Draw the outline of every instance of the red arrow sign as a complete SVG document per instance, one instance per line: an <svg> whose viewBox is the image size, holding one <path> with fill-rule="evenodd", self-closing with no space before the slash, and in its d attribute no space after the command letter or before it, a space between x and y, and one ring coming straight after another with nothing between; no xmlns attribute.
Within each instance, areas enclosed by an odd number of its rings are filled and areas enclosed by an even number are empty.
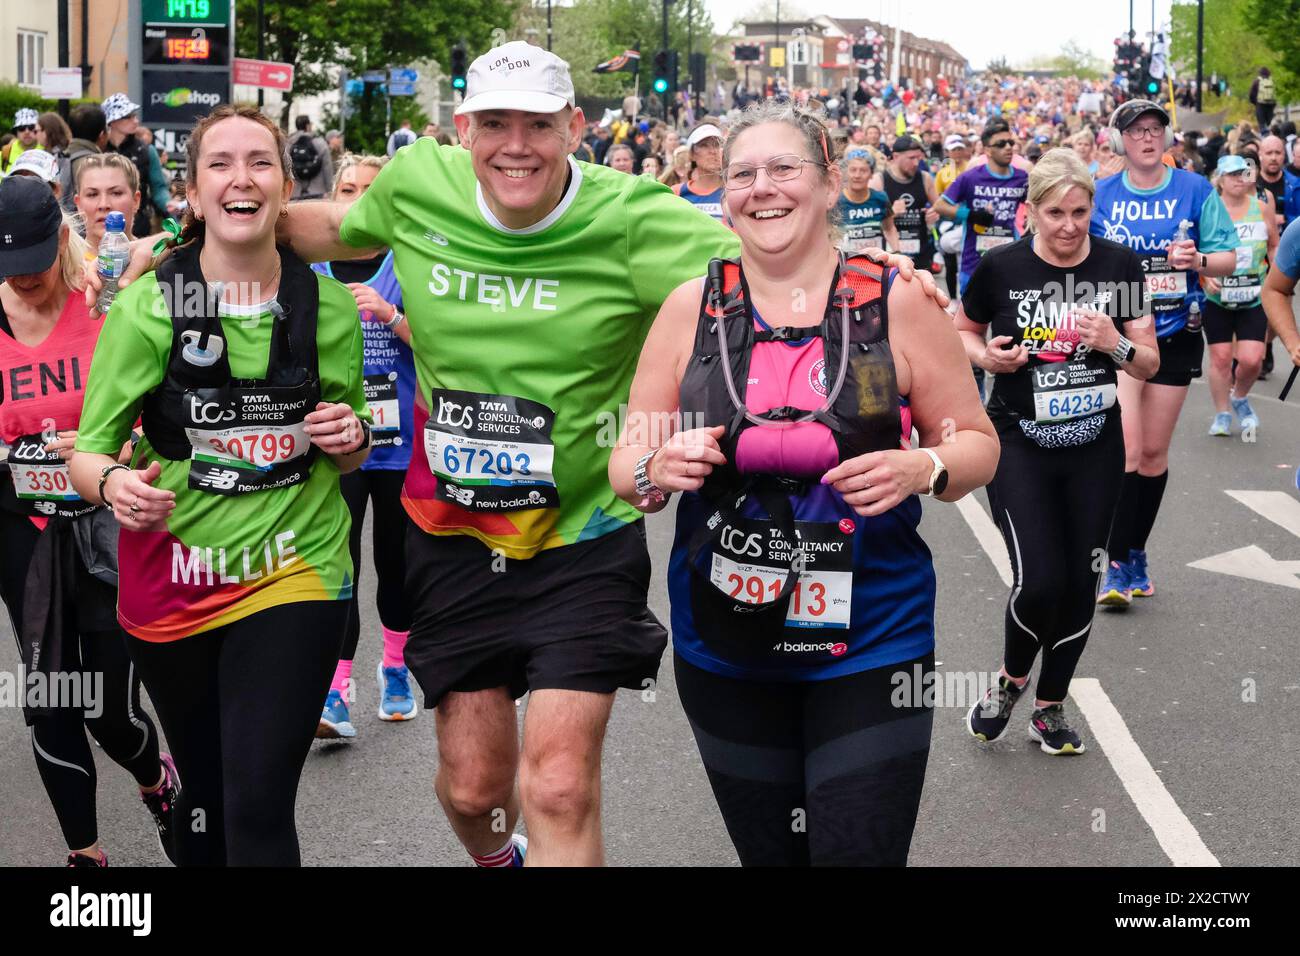
<svg viewBox="0 0 1300 956"><path fill-rule="evenodd" d="M234 83L276 90L287 91L292 89L293 83L294 67L290 64L272 61L265 61L253 59L235 58L232 65Z"/></svg>

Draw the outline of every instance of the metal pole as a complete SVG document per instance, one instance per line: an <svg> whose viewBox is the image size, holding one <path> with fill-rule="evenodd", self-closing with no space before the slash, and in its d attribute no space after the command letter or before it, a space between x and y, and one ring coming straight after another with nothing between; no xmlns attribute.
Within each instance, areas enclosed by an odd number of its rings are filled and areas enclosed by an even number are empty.
<svg viewBox="0 0 1300 956"><path fill-rule="evenodd" d="M691 92L692 109L698 112L699 108L698 99L698 92L694 87L694 77L692 60L693 52L693 0L688 0L688 47L687 51L688 81L688 88Z"/></svg>
<svg viewBox="0 0 1300 956"><path fill-rule="evenodd" d="M1134 0L1129 0L1129 26L1130 42L1134 33Z"/></svg>
<svg viewBox="0 0 1300 956"><path fill-rule="evenodd" d="M1196 72L1195 105L1198 113L1202 111L1203 53L1204 35L1204 0L1198 0L1197 23Z"/></svg>
<svg viewBox="0 0 1300 956"><path fill-rule="evenodd" d="M552 46L552 0L547 0L547 50L551 52Z"/></svg>
<svg viewBox="0 0 1300 956"><path fill-rule="evenodd" d="M63 69L69 66L69 15L67 2L59 2L57 12L58 48L58 66ZM69 113L69 101L61 98L58 102L58 111L61 117L66 121Z"/></svg>
<svg viewBox="0 0 1300 956"><path fill-rule="evenodd" d="M258 51L258 59L265 60L265 36L264 13L264 0L258 0L257 7ZM259 109L264 105L264 90L259 86L257 94L257 100Z"/></svg>

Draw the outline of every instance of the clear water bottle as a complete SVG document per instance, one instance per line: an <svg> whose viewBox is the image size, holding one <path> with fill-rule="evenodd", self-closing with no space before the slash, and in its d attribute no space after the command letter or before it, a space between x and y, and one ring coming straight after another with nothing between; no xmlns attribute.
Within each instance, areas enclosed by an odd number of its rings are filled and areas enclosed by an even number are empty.
<svg viewBox="0 0 1300 956"><path fill-rule="evenodd" d="M1189 220L1184 219L1180 221L1178 228L1172 240L1171 244L1175 244L1186 241L1190 238L1190 230L1193 223Z"/></svg>
<svg viewBox="0 0 1300 956"><path fill-rule="evenodd" d="M1199 332L1202 327L1202 322L1201 307L1199 299L1193 298L1189 304L1189 309L1186 324L1186 329L1191 332Z"/></svg>
<svg viewBox="0 0 1300 956"><path fill-rule="evenodd" d="M119 281L125 270L130 258L130 240L125 231L126 223L124 214L114 210L105 217L105 231L100 243L97 255L98 271L102 284L96 305L97 311L102 315L107 313L117 294Z"/></svg>

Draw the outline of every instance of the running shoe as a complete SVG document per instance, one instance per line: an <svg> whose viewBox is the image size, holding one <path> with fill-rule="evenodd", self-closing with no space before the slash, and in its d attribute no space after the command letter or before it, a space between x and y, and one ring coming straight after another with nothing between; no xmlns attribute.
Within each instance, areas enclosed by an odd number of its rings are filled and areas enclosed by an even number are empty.
<svg viewBox="0 0 1300 956"><path fill-rule="evenodd" d="M338 739L355 737L356 731L350 720L349 709L340 692L334 688L329 690L316 733L317 739Z"/></svg>
<svg viewBox="0 0 1300 956"><path fill-rule="evenodd" d="M103 868L109 866L106 852L102 851L99 860L81 853L70 853L67 860L66 867L71 868L80 868L84 867Z"/></svg>
<svg viewBox="0 0 1300 956"><path fill-rule="evenodd" d="M1243 434L1258 429L1259 425L1259 420L1247 398L1238 399L1230 396L1230 400L1233 410L1238 417Z"/></svg>
<svg viewBox="0 0 1300 956"><path fill-rule="evenodd" d="M181 792L181 782L173 760L169 754L160 752L160 761L164 774L164 780L159 789L150 793L142 793L140 798L152 815L157 829L160 846L169 861L175 866L175 859L173 819L176 803Z"/></svg>
<svg viewBox="0 0 1300 956"><path fill-rule="evenodd" d="M378 710L378 718L387 721L399 721L415 719L419 712L418 705L414 696L411 692L409 670L405 666L385 667L381 659L377 671L377 679L382 692Z"/></svg>
<svg viewBox="0 0 1300 956"><path fill-rule="evenodd" d="M1143 550L1131 549L1127 568L1129 585L1132 597L1150 597L1154 595L1154 586L1150 578L1147 563L1147 553Z"/></svg>
<svg viewBox="0 0 1300 956"><path fill-rule="evenodd" d="M1261 372L1257 379L1261 381L1267 381L1269 376L1274 371L1274 359L1272 347L1273 343L1270 341L1267 345L1261 368Z"/></svg>
<svg viewBox="0 0 1300 956"><path fill-rule="evenodd" d="M1231 435L1232 415L1228 412L1221 412L1216 414L1208 433L1211 436L1222 437Z"/></svg>
<svg viewBox="0 0 1300 956"><path fill-rule="evenodd" d="M977 739L986 743L999 739L1009 722L1013 707L1023 692L1014 682L1004 676L999 678L996 685L988 690L982 699L968 713L966 722L969 733Z"/></svg>
<svg viewBox="0 0 1300 956"><path fill-rule="evenodd" d="M1034 709L1028 728L1028 733L1030 738L1039 742L1042 751L1051 755L1074 754L1081 754L1085 752L1085 747L1079 735L1069 726L1064 713L1063 704L1057 703L1041 709Z"/></svg>
<svg viewBox="0 0 1300 956"><path fill-rule="evenodd" d="M1129 580L1129 565L1111 561L1100 589L1097 601L1098 605L1109 607L1126 608L1131 605L1132 599L1131 586Z"/></svg>
<svg viewBox="0 0 1300 956"><path fill-rule="evenodd" d="M526 837L520 834L512 834L512 840L514 847L514 860L512 864L513 867L523 867L526 855L528 842Z"/></svg>

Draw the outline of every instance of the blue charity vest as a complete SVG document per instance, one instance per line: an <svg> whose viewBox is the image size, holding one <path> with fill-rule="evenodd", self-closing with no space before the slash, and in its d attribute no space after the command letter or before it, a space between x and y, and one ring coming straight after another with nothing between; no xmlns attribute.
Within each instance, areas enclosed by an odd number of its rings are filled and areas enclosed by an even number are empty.
<svg viewBox="0 0 1300 956"><path fill-rule="evenodd" d="M1207 178L1176 168L1163 188L1151 191L1136 191L1129 187L1126 173L1108 176L1097 183L1090 232L1134 249L1142 259L1157 336L1161 339L1185 328L1190 304L1194 299L1205 301L1195 270L1172 271L1166 261L1166 252L1182 220L1190 220L1189 237L1201 247L1200 218L1203 204L1213 189Z"/></svg>
<svg viewBox="0 0 1300 956"><path fill-rule="evenodd" d="M725 221L723 206L724 189L720 187L715 191L704 194L699 194L690 190L686 183L682 183L677 195L698 207L702 211L720 221Z"/></svg>
<svg viewBox="0 0 1300 956"><path fill-rule="evenodd" d="M363 470L407 470L413 447L413 410L416 391L416 373L411 348L379 322L363 318L361 324L363 335L364 363L363 367L365 398L372 414L372 451L362 466ZM373 276L365 282L387 301L401 307L402 295L394 270L393 254L390 250ZM312 264L312 270L334 278L329 262Z"/></svg>

